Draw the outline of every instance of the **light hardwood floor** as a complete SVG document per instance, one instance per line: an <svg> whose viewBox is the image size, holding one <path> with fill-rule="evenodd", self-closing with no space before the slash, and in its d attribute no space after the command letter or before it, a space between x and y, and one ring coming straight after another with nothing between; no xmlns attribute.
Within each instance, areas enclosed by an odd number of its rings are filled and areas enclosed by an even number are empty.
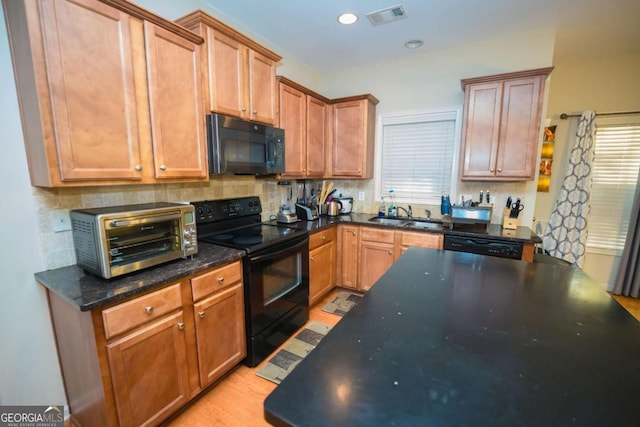
<svg viewBox="0 0 640 427"><path fill-rule="evenodd" d="M241 364L232 372L176 417L169 421L166 425L172 427L185 427L236 426L240 427L249 426L270 426L264 419L263 410L263 401L276 387L277 385L254 374L268 359L253 369ZM340 321L342 317L322 311L321 308L343 289L336 288L330 292L321 300L310 309L310 321L318 321L333 326Z"/></svg>

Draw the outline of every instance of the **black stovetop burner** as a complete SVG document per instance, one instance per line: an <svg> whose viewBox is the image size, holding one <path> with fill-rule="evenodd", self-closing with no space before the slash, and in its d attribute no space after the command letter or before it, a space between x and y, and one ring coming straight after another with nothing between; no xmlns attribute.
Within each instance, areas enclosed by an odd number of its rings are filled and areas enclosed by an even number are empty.
<svg viewBox="0 0 640 427"><path fill-rule="evenodd" d="M304 238L308 235L307 231L285 226L265 224L261 222L261 208L260 199L256 196L242 198L192 202L195 208L198 240L204 242L245 250L250 254L298 238Z"/></svg>

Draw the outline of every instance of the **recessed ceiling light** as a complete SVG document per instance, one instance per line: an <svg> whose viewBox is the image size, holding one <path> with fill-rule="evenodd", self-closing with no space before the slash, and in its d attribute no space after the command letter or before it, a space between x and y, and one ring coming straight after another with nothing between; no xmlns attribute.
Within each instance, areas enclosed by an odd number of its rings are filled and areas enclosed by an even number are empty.
<svg viewBox="0 0 640 427"><path fill-rule="evenodd" d="M350 25L355 23L358 19L357 15L353 13L344 13L337 17L338 22L345 25Z"/></svg>
<svg viewBox="0 0 640 427"><path fill-rule="evenodd" d="M405 47L409 49L414 49L422 46L423 45L423 41L419 40L415 39L417 40L413 40L407 41L404 45Z"/></svg>

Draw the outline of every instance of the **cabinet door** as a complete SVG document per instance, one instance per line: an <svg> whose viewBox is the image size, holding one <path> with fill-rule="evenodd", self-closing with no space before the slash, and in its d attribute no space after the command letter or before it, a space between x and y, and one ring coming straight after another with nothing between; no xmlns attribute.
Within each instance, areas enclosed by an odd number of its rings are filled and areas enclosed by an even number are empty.
<svg viewBox="0 0 640 427"><path fill-rule="evenodd" d="M359 226L354 226L340 225L340 244L339 249L340 253L338 255L340 268L339 275L339 285L348 288L357 289L358 285L359 261Z"/></svg>
<svg viewBox="0 0 640 427"><path fill-rule="evenodd" d="M497 161L496 176L506 178L533 179L537 162L537 152L540 129L541 96L540 96L542 81L540 77L504 81L502 100L502 109Z"/></svg>
<svg viewBox="0 0 640 427"><path fill-rule="evenodd" d="M249 118L252 120L270 124L274 124L275 120L275 99L276 95L275 90L275 65L274 61L250 49L248 51L248 72L249 76L247 89L250 105L250 113Z"/></svg>
<svg viewBox="0 0 640 427"><path fill-rule="evenodd" d="M495 172L500 126L502 91L503 87L501 81L468 86L465 96L465 106L463 139L464 143L463 153L462 176L466 178L495 177Z"/></svg>
<svg viewBox="0 0 640 427"><path fill-rule="evenodd" d="M335 242L331 242L310 251L309 256L309 283L310 305L312 305L320 299L327 292L335 286L335 275L336 247Z"/></svg>
<svg viewBox="0 0 640 427"><path fill-rule="evenodd" d="M55 149L47 148L49 155L57 158L61 181L83 180L138 179L142 177L140 170L141 160L134 79L132 41L130 31L130 19L127 14L97 1L89 0L40 1L47 77L40 84L48 78L52 112L52 135L45 135L50 144L55 144Z"/></svg>
<svg viewBox="0 0 640 427"><path fill-rule="evenodd" d="M207 177L207 172L204 118L201 101L200 46L182 38L149 22L144 22L145 35L153 148L156 178Z"/></svg>
<svg viewBox="0 0 640 427"><path fill-rule="evenodd" d="M361 101L352 101L334 104L334 134L331 176L346 176L359 177L363 175L364 143L365 135L364 122L365 118L364 103Z"/></svg>
<svg viewBox="0 0 640 427"><path fill-rule="evenodd" d="M426 248L439 249L443 249L443 235L436 233L406 232L396 232L396 239L397 243L396 252L396 258L398 258L405 253L408 248L413 246Z"/></svg>
<svg viewBox="0 0 640 427"><path fill-rule="evenodd" d="M285 130L285 171L284 176L291 176L304 177L306 174L306 142L305 138L306 120L306 96L300 91L281 83L279 86L279 104L280 119L279 126Z"/></svg>
<svg viewBox="0 0 640 427"><path fill-rule="evenodd" d="M246 356L243 286L240 282L194 305L195 320L200 378L200 383L203 388L221 377Z"/></svg>
<svg viewBox="0 0 640 427"><path fill-rule="evenodd" d="M244 72L246 68L246 48L240 43L234 39L218 32L211 28L207 27L207 36L209 67L209 110L239 117L245 117L248 102L244 94L245 79Z"/></svg>
<svg viewBox="0 0 640 427"><path fill-rule="evenodd" d="M306 128L307 176L322 177L325 173L325 164L326 152L325 148L327 143L326 130L326 104L322 101L316 98L307 95L306 100Z"/></svg>
<svg viewBox="0 0 640 427"><path fill-rule="evenodd" d="M375 283L391 266L394 260L394 245L390 243L367 241L362 241L360 246L361 262L360 278L359 289L363 291L369 290Z"/></svg>
<svg viewBox="0 0 640 427"><path fill-rule="evenodd" d="M148 325L107 345L108 356L119 422L121 426L157 425L189 400L188 371L186 353L186 345L182 312L178 312Z"/></svg>

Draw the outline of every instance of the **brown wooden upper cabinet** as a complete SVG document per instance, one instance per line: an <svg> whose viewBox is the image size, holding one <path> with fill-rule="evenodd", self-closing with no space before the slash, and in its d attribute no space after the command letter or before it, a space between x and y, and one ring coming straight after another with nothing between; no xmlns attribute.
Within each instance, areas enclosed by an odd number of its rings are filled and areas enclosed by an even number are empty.
<svg viewBox="0 0 640 427"><path fill-rule="evenodd" d="M282 177L321 177L325 175L326 154L328 150L328 139L327 134L328 116L327 111L329 107L330 100L282 76L278 76L279 126L285 130L285 165L286 169Z"/></svg>
<svg viewBox="0 0 640 427"><path fill-rule="evenodd" d="M460 80L465 94L463 132L463 146L461 154L461 179L466 180L518 181L534 179L541 126L541 113L544 95L545 82L553 67Z"/></svg>
<svg viewBox="0 0 640 427"><path fill-rule="evenodd" d="M329 176L333 177L354 178L372 178L374 165L375 127L376 106L379 101L373 96L368 94L363 95L337 99L332 100L333 115L332 146L331 150Z"/></svg>
<svg viewBox="0 0 640 427"><path fill-rule="evenodd" d="M97 0L24 1L3 0L10 40L32 185L52 187L164 182L179 180L207 180L206 144L201 92L200 61L200 37L125 0L112 0L107 4Z"/></svg>
<svg viewBox="0 0 640 427"><path fill-rule="evenodd" d="M276 88L275 71L277 63L283 58L204 12L198 10L175 21L205 38L205 48L202 60L202 67L205 78L205 105L208 110L264 123L275 124Z"/></svg>

